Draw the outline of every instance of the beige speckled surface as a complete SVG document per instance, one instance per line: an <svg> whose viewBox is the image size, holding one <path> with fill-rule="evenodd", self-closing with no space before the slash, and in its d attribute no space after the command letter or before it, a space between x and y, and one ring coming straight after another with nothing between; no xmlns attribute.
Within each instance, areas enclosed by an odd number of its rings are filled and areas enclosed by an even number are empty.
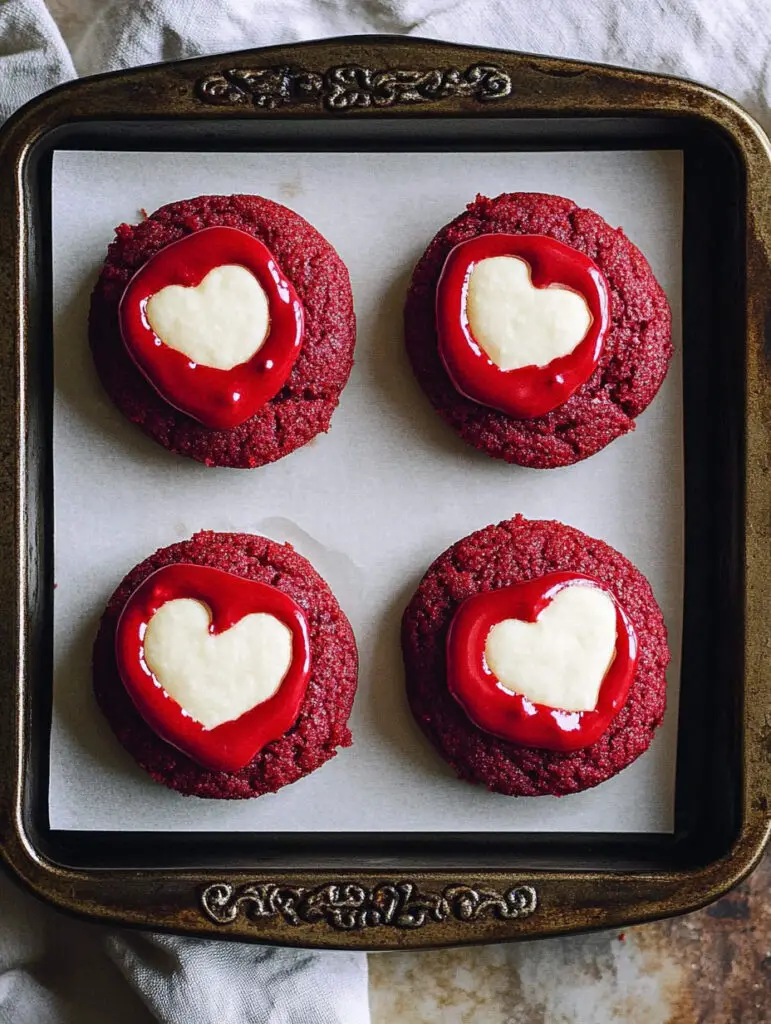
<svg viewBox="0 0 771 1024"><path fill-rule="evenodd" d="M771 862L769 857L746 884L711 908L683 919L631 929L625 934L606 933L533 943L416 953L375 954L370 956L370 995L373 1024L701 1024L768 1024L771 1020ZM76 43L76 65L87 66L88 22L101 0L49 0L49 6L69 45Z"/></svg>
<svg viewBox="0 0 771 1024"><path fill-rule="evenodd" d="M588 1022L644 1024L668 1020L681 980L677 965L658 963L633 935L620 942L617 933L535 943L410 954L370 955L370 996L374 1024L398 1021L402 1024L477 1024L541 1024Z"/></svg>
<svg viewBox="0 0 771 1024"><path fill-rule="evenodd" d="M771 857L767 857L749 881L710 908L687 917L634 928L625 933L609 932L536 942L417 953L374 954L369 956L372 1024L574 1024L768 1024L771 1020L771 901L767 895L771 878Z"/></svg>

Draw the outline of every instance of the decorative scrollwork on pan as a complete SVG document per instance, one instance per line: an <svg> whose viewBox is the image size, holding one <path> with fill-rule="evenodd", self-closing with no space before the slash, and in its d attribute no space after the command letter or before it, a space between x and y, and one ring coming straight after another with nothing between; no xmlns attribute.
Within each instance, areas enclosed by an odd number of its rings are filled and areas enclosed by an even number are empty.
<svg viewBox="0 0 771 1024"><path fill-rule="evenodd" d="M469 97L484 103L507 97L512 91L511 75L500 66L492 63L477 63L463 69L452 67L427 69L375 69L356 64L334 66L321 74L296 67L282 66L224 69L210 74L196 81L195 92L201 102L217 105L250 105L264 109L311 103L335 112L368 107L382 108L403 104L425 103L452 97Z"/></svg>
<svg viewBox="0 0 771 1024"><path fill-rule="evenodd" d="M503 920L528 917L536 910L538 902L536 890L528 885L514 887L504 892L458 884L446 886L441 893L422 892L412 881L382 882L371 889L352 882L332 883L310 888L270 883L235 886L226 882L213 883L201 891L200 900L203 911L210 920L221 925L232 924L242 915L246 920L256 922L269 918L280 917L290 925L322 923L341 931L387 926L405 929L417 929L430 922L440 923L449 919L471 923L487 916Z"/></svg>

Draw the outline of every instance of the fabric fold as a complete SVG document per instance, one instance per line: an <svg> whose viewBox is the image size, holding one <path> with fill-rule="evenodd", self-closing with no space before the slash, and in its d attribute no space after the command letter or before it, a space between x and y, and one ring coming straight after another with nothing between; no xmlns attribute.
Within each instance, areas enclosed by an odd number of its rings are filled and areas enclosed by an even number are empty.
<svg viewBox="0 0 771 1024"><path fill-rule="evenodd" d="M345 952L318 952L139 933L121 932L107 938L108 953L160 1024L196 1024L200 1022L251 1024L365 1024L369 1017L367 1006L367 972L365 955Z"/></svg>
<svg viewBox="0 0 771 1024"><path fill-rule="evenodd" d="M14 111L36 95L77 76L72 59L59 30L43 0L0 0L0 123Z"/></svg>

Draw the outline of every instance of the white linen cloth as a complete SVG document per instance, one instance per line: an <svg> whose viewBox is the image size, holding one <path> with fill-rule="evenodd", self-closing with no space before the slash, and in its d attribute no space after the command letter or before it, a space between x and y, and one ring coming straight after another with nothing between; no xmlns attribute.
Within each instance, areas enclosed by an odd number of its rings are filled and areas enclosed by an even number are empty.
<svg viewBox="0 0 771 1024"><path fill-rule="evenodd" d="M42 0L0 0L0 121L35 94L75 76L146 63L325 36L367 32L407 34L573 57L682 75L711 84L742 102L768 129L771 125L771 18L765 0L492 0L182 0L50 0L50 11ZM189 1024L367 1024L366 960L363 954L316 953L114 931L64 919L0 878L0 1024L141 1024L145 1021Z"/></svg>

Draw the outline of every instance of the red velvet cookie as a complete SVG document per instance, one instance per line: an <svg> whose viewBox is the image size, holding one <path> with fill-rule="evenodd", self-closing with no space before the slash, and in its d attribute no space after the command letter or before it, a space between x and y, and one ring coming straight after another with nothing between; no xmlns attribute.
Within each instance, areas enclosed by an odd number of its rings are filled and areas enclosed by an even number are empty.
<svg viewBox="0 0 771 1024"><path fill-rule="evenodd" d="M186 795L224 799L248 798L275 791L317 769L336 754L337 748L351 745L351 735L347 725L356 689L358 662L353 630L328 586L308 562L287 544L279 544L259 536L201 531L190 540L161 549L134 568L113 593L102 619L93 652L93 683L97 702L121 744L155 780ZM290 681L300 698L295 720L283 734L263 745L246 765L236 770L217 770L206 767L160 737L147 721L147 707L141 715L135 698L130 697L116 653L116 635L125 630L125 620L141 593L173 565L195 575L197 566L237 576L236 585L247 589L250 580L273 592L274 601L296 609L298 619L304 620L310 665L309 677ZM233 722L213 730L226 738ZM270 701L243 716L258 715ZM289 674L276 695L280 697L290 678ZM218 611L212 605L212 625Z"/></svg>
<svg viewBox="0 0 771 1024"><path fill-rule="evenodd" d="M612 228L598 215L556 195L514 192L489 199L479 195L460 216L439 231L416 266L408 292L404 316L406 347L416 377L438 414L470 445L508 462L536 468L564 466L585 459L634 428L634 420L652 401L665 377L673 351L671 340L671 316L667 299L644 256L619 229ZM608 323L598 360L592 372L563 403L543 414L522 419L466 395L448 371L448 359L442 357L437 318L437 289L451 253L459 245L481 237L497 235L547 237L589 258L603 279L609 300Z"/></svg>
<svg viewBox="0 0 771 1024"><path fill-rule="evenodd" d="M252 195L198 197L164 206L137 226L120 225L91 298L89 340L99 378L111 399L124 415L167 449L212 466L251 468L275 461L329 429L331 418L352 369L355 338L355 319L348 271L333 247L302 217L277 203ZM202 370L175 351L160 384L146 364L154 356L151 337L143 353L126 341L127 329L152 335L145 318L146 294L134 295L135 315L118 312L130 281L135 292L139 276L160 253L167 264L173 263L170 251L181 265L172 283L184 284L185 266L190 253L166 248L212 228L224 228L264 252L262 281L272 301L270 323L291 334L292 321L297 318L297 339L286 338L283 353L274 336L265 341L265 357L250 377L260 392L251 405L257 410L233 426L222 414L208 424L200 420L201 395L188 406L176 400L181 375L200 382ZM246 362L228 376L220 369L213 374L220 379L219 392L241 392ZM226 262L251 267L260 261L259 254L237 252L238 244ZM206 261L210 236L203 237L193 258ZM153 270L148 275L150 292L163 276ZM176 385L174 405L162 383ZM201 265L192 284L197 284L210 267ZM287 354L287 345L296 343L296 349Z"/></svg>
<svg viewBox="0 0 771 1024"><path fill-rule="evenodd" d="M478 531L454 544L432 563L403 615L402 638L408 700L417 722L438 751L462 779L508 795L528 796L572 794L599 784L625 768L648 748L657 727L662 723L666 701L666 669L670 658L662 615L647 580L625 557L609 546L557 521L531 521L520 516ZM448 687L448 635L461 607L480 594L493 594L558 573L588 577L606 591L626 616L637 647L632 679L622 705L602 734L588 745L571 751L512 743L476 725L471 717L478 709L461 703Z"/></svg>

